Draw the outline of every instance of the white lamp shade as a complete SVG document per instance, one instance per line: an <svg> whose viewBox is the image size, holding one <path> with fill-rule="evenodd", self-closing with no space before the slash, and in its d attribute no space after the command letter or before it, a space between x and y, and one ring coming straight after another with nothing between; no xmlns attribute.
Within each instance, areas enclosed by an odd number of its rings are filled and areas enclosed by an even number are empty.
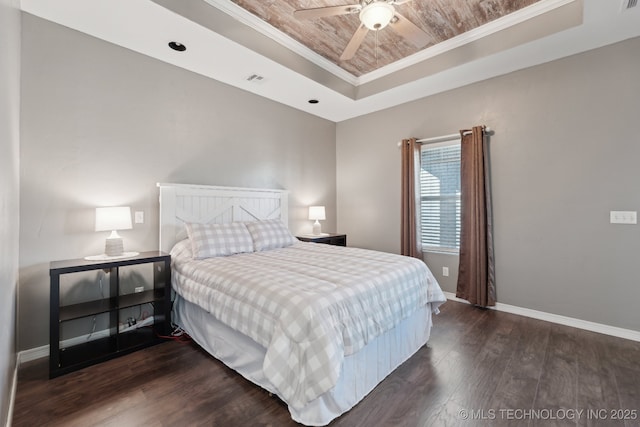
<svg viewBox="0 0 640 427"><path fill-rule="evenodd" d="M323 206L310 206L309 209L309 220L325 220L326 218L325 211L325 207Z"/></svg>
<svg viewBox="0 0 640 427"><path fill-rule="evenodd" d="M361 22L369 29L375 31L379 30L385 27L389 24L395 13L394 7L386 2L373 2L363 8L359 15Z"/></svg>
<svg viewBox="0 0 640 427"><path fill-rule="evenodd" d="M103 231L126 230L132 228L131 213L130 207L103 207L101 208L96 208L96 216L95 231Z"/></svg>

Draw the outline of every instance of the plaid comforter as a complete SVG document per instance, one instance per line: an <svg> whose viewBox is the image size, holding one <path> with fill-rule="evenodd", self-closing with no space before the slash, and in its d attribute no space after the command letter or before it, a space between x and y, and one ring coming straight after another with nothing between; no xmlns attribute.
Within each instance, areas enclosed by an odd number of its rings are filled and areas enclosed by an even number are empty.
<svg viewBox="0 0 640 427"><path fill-rule="evenodd" d="M299 408L332 388L337 383L343 358L356 352L377 336L385 332L429 302L434 313L445 298L436 280L423 262L413 258L363 249L299 242L285 248L197 260L192 259L190 245L185 241L177 244L172 253L173 288L181 297L204 308L230 327L248 336L267 349L263 367L264 373L283 399L292 407Z"/></svg>

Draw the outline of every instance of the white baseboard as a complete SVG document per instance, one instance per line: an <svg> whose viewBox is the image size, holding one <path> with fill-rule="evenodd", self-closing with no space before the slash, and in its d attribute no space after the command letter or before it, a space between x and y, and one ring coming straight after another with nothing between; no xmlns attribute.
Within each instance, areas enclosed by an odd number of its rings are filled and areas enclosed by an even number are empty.
<svg viewBox="0 0 640 427"><path fill-rule="evenodd" d="M6 424L5 422L6 427L11 427L12 423L13 415L13 411L15 403L15 399L17 390L17 386L18 370L19 365L17 361L16 362L13 375L11 390L9 398L9 406L8 410Z"/></svg>
<svg viewBox="0 0 640 427"><path fill-rule="evenodd" d="M607 325L564 316L530 309L497 302L495 307L488 307L495 310L523 316L581 329L617 337L640 342L640 331L636 331ZM468 304L468 301L456 297L454 293L444 292L447 299Z"/></svg>
<svg viewBox="0 0 640 427"><path fill-rule="evenodd" d="M19 366L23 363L49 356L49 344L44 346L38 347L21 351L18 354L17 365Z"/></svg>
<svg viewBox="0 0 640 427"><path fill-rule="evenodd" d="M495 310L523 316L590 331L640 342L640 332L578 319L535 310L501 303L496 303L496 307L489 307ZM49 356L49 345L39 347L30 349L19 352L17 361L16 374L17 376L17 367L22 363ZM86 340L89 335L82 336L73 338L64 342L65 346L69 346L81 343ZM443 292L447 299L468 304L468 301L456 297L454 293L448 292ZM94 333L92 337L94 339L100 338L108 336L109 332L106 330Z"/></svg>
<svg viewBox="0 0 640 427"><path fill-rule="evenodd" d="M61 342L61 347L70 347L90 341L108 337L113 333L109 330L105 329L93 333L75 337L65 340ZM49 345L39 347L25 350L18 353L18 366L23 363L45 357L48 357L50 350ZM154 316L150 316L134 325L130 326L120 325L120 333L127 332L153 323Z"/></svg>
<svg viewBox="0 0 640 427"><path fill-rule="evenodd" d="M50 350L49 345L39 347L25 350L18 353L18 366L23 363L49 356L49 352ZM107 337L111 334L107 329L99 331L93 333L75 337L61 342L62 347L69 347L89 341Z"/></svg>

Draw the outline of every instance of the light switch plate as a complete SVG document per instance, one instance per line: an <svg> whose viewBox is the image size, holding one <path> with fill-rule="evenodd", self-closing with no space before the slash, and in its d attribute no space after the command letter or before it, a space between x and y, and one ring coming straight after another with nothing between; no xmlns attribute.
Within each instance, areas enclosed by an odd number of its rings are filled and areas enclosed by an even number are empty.
<svg viewBox="0 0 640 427"><path fill-rule="evenodd" d="M136 211L134 216L136 217L134 219L136 224L140 224L144 223L144 212L142 211Z"/></svg>
<svg viewBox="0 0 640 427"><path fill-rule="evenodd" d="M615 224L637 224L637 211L610 211L610 223Z"/></svg>

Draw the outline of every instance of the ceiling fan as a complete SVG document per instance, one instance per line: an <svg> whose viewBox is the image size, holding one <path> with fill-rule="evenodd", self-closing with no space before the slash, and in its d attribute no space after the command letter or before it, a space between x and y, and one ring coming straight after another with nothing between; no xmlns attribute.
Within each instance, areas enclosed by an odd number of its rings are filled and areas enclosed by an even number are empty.
<svg viewBox="0 0 640 427"><path fill-rule="evenodd" d="M357 4L338 6L331 6L298 10L294 11L294 16L299 19L313 19L341 15L354 14L358 13L361 24L354 34L340 57L341 60L348 60L352 58L360 46L369 30L376 31L383 29L388 25L400 35L420 49L429 43L430 37L425 32L395 10L395 6L409 2L413 0L362 0Z"/></svg>

